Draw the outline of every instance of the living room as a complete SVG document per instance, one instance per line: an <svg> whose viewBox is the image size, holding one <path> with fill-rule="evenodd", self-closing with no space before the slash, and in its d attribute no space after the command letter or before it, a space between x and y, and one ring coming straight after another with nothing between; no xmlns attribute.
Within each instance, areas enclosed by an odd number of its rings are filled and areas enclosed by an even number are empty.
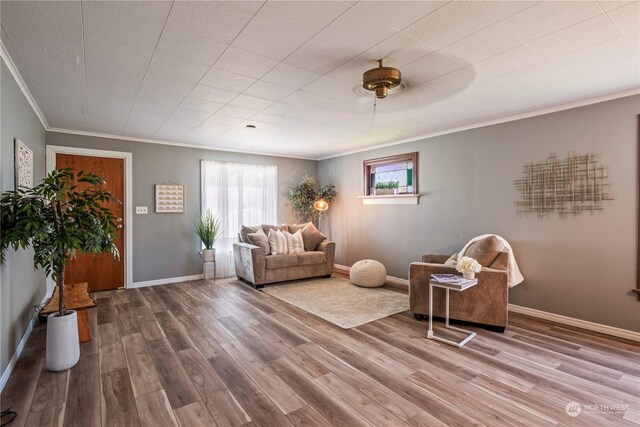
<svg viewBox="0 0 640 427"><path fill-rule="evenodd" d="M1 421L15 425L631 425L640 424L640 354L638 194L640 91L640 3L636 1L457 1L37 2L1 1L1 66L2 236L0 350ZM33 189L82 181L83 192L67 187L55 197L76 194L74 209L65 210L70 230L80 233L58 245L54 200ZM436 281L440 274L455 274L459 283Z"/></svg>

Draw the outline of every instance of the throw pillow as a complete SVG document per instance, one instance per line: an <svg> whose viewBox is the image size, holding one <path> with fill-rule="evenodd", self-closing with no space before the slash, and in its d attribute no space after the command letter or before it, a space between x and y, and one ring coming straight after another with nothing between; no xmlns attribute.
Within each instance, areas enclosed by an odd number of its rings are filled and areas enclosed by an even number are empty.
<svg viewBox="0 0 640 427"><path fill-rule="evenodd" d="M286 224L281 226L275 225L264 224L261 226L266 235L268 236L270 230L279 231L277 230L288 231L290 230Z"/></svg>
<svg viewBox="0 0 640 427"><path fill-rule="evenodd" d="M274 229L269 230L268 239L272 255L285 254L288 252L287 240L282 230L275 231Z"/></svg>
<svg viewBox="0 0 640 427"><path fill-rule="evenodd" d="M263 231L260 227L257 232L248 234L247 237L250 244L257 246L264 250L266 255L270 255L270 247L267 235Z"/></svg>
<svg viewBox="0 0 640 427"><path fill-rule="evenodd" d="M455 267L457 265L458 253L455 253L449 258L445 261L444 265L449 266Z"/></svg>
<svg viewBox="0 0 640 427"><path fill-rule="evenodd" d="M248 234L259 232L257 231L262 229L261 228L260 226L248 226L242 225L240 231L240 241L244 243L251 243L248 238Z"/></svg>
<svg viewBox="0 0 640 427"><path fill-rule="evenodd" d="M310 222L301 230L302 235L304 243L304 247L305 251L314 251L319 244L327 238Z"/></svg>
<svg viewBox="0 0 640 427"><path fill-rule="evenodd" d="M473 258L480 263L482 267L489 267L493 264L500 254L505 248L504 244L499 239L494 236L488 236L488 237L473 243L467 248L464 255Z"/></svg>
<svg viewBox="0 0 640 427"><path fill-rule="evenodd" d="M288 252L294 254L301 253L305 252L304 245L304 241L302 235L301 230L299 230L293 234L287 232L283 232L287 240Z"/></svg>
<svg viewBox="0 0 640 427"><path fill-rule="evenodd" d="M507 252L500 252L499 256L497 258L492 264L490 268L494 269L505 270L509 270L509 253Z"/></svg>
<svg viewBox="0 0 640 427"><path fill-rule="evenodd" d="M303 229L308 223L304 223L302 224L289 224L288 226L290 234L291 233L295 233L298 231Z"/></svg>

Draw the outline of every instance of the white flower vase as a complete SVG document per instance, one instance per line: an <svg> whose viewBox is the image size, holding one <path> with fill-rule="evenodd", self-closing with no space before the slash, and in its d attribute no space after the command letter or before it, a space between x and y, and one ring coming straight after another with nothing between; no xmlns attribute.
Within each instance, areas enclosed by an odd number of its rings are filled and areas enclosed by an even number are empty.
<svg viewBox="0 0 640 427"><path fill-rule="evenodd" d="M71 368L77 364L80 356L79 338L76 311L68 310L66 315L60 317L58 312L49 315L47 319L46 358L46 365L49 371L63 371Z"/></svg>
<svg viewBox="0 0 640 427"><path fill-rule="evenodd" d="M471 271L472 272L463 272L463 278L466 279L474 279L475 277L475 272Z"/></svg>
<svg viewBox="0 0 640 427"><path fill-rule="evenodd" d="M206 249L202 251L202 256L203 262L211 262L215 261L215 249Z"/></svg>

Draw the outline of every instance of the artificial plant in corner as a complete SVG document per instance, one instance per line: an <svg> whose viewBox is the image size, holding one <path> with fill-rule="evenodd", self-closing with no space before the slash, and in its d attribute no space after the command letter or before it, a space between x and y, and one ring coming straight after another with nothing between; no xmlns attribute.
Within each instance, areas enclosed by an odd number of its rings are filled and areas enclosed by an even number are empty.
<svg viewBox="0 0 640 427"><path fill-rule="evenodd" d="M221 224L221 220L214 215L210 210L206 210L204 213L197 216L195 226L195 233L201 241L205 248L203 252L203 261L212 261L215 256L214 247L215 241L218 239L222 232Z"/></svg>
<svg viewBox="0 0 640 427"><path fill-rule="evenodd" d="M51 172L34 188L19 187L16 191L8 191L0 196L0 246L1 260L4 261L5 250L10 247L14 249L31 247L33 251L33 263L36 268L42 268L56 283L60 304L57 312L49 315L47 325L46 367L53 371L62 371L73 367L80 359L80 346L78 335L77 313L66 309L64 302L65 269L70 259L80 252L97 254L109 253L115 258L120 257L114 241L117 235L117 224L115 215L104 205L118 201L110 192L99 187L105 182L99 176L81 171L76 174L72 169L62 169Z"/></svg>
<svg viewBox="0 0 640 427"><path fill-rule="evenodd" d="M300 184L291 186L284 194L291 203L293 210L297 217L301 219L314 221L319 216L320 212L314 208L314 203L318 200L323 200L330 204L336 197L337 193L333 184L323 186L316 190L316 183L313 177L306 175L301 180Z"/></svg>
<svg viewBox="0 0 640 427"><path fill-rule="evenodd" d="M59 309L55 316L59 319L65 318L69 314L76 314L65 309L64 299L65 269L70 259L80 252L97 254L102 253L110 253L115 259L120 256L114 241L117 235L117 224L115 216L104 204L118 201L110 192L101 188L104 181L96 175L82 171L75 173L71 168L52 171L39 185L32 188L21 187L16 190L3 193L0 199L0 244L2 261L4 262L5 250L10 247L14 249L32 247L34 254L34 267L44 269L45 273L55 281L59 294ZM68 369L78 361L69 361L68 355L58 356L50 353L50 325L47 330L47 366L52 370ZM75 337L62 336L57 339L62 340L66 346L78 346L77 325L75 325ZM65 352L65 347L54 343L58 351ZM66 358L65 362L58 363L49 360ZM71 324L69 320L64 321Z"/></svg>

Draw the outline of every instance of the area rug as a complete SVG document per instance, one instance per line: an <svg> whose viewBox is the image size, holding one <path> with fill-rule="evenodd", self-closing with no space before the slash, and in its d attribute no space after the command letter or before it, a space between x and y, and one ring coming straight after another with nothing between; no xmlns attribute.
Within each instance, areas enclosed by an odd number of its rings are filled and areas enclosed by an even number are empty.
<svg viewBox="0 0 640 427"><path fill-rule="evenodd" d="M280 285L265 286L261 291L345 329L351 328L409 310L409 296L405 294L381 288L361 288L342 278L333 277L328 279L317 279L303 280Z"/></svg>

